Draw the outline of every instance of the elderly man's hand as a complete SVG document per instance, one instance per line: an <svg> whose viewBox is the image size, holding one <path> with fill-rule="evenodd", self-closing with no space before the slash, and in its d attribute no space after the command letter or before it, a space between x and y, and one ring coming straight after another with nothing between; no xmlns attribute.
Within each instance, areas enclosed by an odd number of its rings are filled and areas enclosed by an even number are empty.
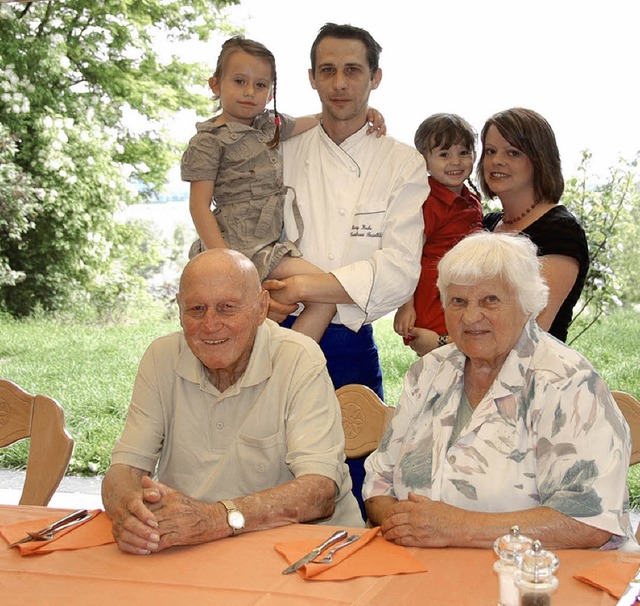
<svg viewBox="0 0 640 606"><path fill-rule="evenodd" d="M382 524L381 530L385 539L405 546L444 547L450 544L451 531L459 527L462 510L458 508L409 492L408 500L398 502L388 509L388 515Z"/></svg>
<svg viewBox="0 0 640 606"><path fill-rule="evenodd" d="M124 552L140 555L145 555L158 550L160 539L157 521L152 511L144 504L141 492L128 494L120 500L117 506L108 508L108 512L112 522L113 535L119 548Z"/></svg>
<svg viewBox="0 0 640 606"><path fill-rule="evenodd" d="M157 520L159 539L158 551L174 546L198 544L226 537L232 533L226 519L226 511L222 505L218 503L208 504L189 497L180 492L150 478L144 477L142 483L148 505Z"/></svg>
<svg viewBox="0 0 640 606"><path fill-rule="evenodd" d="M281 301L276 292L285 289L286 283L280 280L269 279L264 281L262 285L269 292L270 297L268 317L272 320L278 323L282 322L290 315L298 309L298 305Z"/></svg>

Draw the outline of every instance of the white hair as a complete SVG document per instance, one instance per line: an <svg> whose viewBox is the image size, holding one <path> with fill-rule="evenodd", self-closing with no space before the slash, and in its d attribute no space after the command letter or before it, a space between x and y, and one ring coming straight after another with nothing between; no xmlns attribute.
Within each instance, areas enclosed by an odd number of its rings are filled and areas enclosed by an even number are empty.
<svg viewBox="0 0 640 606"><path fill-rule="evenodd" d="M446 305L448 287L452 284L467 286L473 286L492 279L499 279L512 288L523 311L530 316L536 316L547 306L549 289L541 273L541 262L537 254L537 248L528 237L519 233L496 233L482 231L469 234L443 256L438 265L438 277L437 284L443 305Z"/></svg>

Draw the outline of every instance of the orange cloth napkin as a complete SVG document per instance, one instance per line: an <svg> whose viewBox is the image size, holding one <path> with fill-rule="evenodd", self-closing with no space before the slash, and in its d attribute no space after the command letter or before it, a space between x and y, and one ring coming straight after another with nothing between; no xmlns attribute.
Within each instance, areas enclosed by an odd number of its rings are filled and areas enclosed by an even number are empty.
<svg viewBox="0 0 640 606"><path fill-rule="evenodd" d="M596 565L575 574L574 578L603 590L607 592L618 600L624 592L627 586L638 570L640 564L640 560L622 561L615 562L607 561Z"/></svg>
<svg viewBox="0 0 640 606"><path fill-rule="evenodd" d="M16 546L22 555L38 555L60 550L72 550L103 545L114 542L111 520L104 511L98 509L90 511L92 517L78 524L55 533L53 538L48 541L30 541ZM39 518L0 527L0 533L6 540L10 544L23 538L28 531L38 531L63 517L58 515L53 517Z"/></svg>
<svg viewBox="0 0 640 606"><path fill-rule="evenodd" d="M381 576L421 572L427 571L426 566L416 559L403 547L385 540L379 533L380 527L375 527L363 533L360 539L340 550L334 555L332 564L320 564L312 562L303 566L296 572L304 578L311 580L344 580L364 576ZM321 542L316 539L276 544L275 549L291 564L295 562L308 553ZM326 554L331 549L327 549L320 557Z"/></svg>

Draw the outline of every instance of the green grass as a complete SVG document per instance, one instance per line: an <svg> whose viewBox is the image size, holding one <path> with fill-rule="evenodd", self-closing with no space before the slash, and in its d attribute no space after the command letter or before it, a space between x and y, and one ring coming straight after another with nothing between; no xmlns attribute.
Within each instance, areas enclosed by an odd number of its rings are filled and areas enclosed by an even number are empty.
<svg viewBox="0 0 640 606"><path fill-rule="evenodd" d="M104 473L109 463L110 451L123 426L138 362L145 349L154 338L178 328L177 320L163 317L162 310L149 310L146 319L118 324L101 325L40 319L17 321L0 315L0 377L14 381L30 392L47 394L57 399L64 406L67 425L76 442L69 473L88 475ZM640 313L628 310L606 318L578 339L573 346L589 358L611 387L640 396ZM382 362L386 403L395 405L400 395L404 373L417 357L393 331L391 318L385 318L375 323L374 328ZM24 442L2 450L0 454L0 467L25 467L27 446ZM630 471L631 494L640 504L640 469Z"/></svg>
<svg viewBox="0 0 640 606"><path fill-rule="evenodd" d="M64 407L66 424L76 443L69 473L78 474L103 473L108 465L111 449L122 428L139 359L146 348L155 337L179 328L176 321L163 319L159 316L131 324L93 325L45 320L12 321L0 316L0 377L12 380L31 393L42 393L57 399ZM27 442L22 442L4 450L0 456L0 465L7 467L22 467L26 466Z"/></svg>
<svg viewBox="0 0 640 606"><path fill-rule="evenodd" d="M628 309L605 318L600 323L590 329L575 341L572 346L588 358L603 377L611 389L626 391L640 398L640 327L640 312Z"/></svg>

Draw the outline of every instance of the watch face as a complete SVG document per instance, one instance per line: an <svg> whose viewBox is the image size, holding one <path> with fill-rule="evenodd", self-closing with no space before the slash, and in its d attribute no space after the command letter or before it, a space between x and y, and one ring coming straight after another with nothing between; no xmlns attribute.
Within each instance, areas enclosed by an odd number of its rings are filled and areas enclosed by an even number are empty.
<svg viewBox="0 0 640 606"><path fill-rule="evenodd" d="M233 529L243 529L245 521L244 517L240 511L231 511L228 516L228 521L230 525Z"/></svg>

